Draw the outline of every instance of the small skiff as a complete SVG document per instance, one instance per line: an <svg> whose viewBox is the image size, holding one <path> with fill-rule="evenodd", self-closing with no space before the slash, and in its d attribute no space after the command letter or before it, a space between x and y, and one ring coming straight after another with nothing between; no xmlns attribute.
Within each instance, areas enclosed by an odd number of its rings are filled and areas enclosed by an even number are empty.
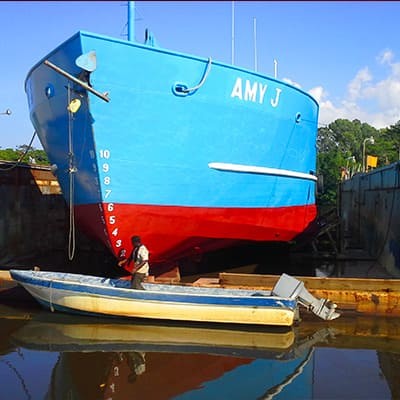
<svg viewBox="0 0 400 400"><path fill-rule="evenodd" d="M57 272L10 270L11 277L20 284L43 306L52 310L101 316L129 317L184 321L193 321L281 326L289 326L293 324L299 303L307 306L323 319L333 319L339 316L335 311L336 305L332 305L326 300L316 300L304 288L304 283L283 273L272 291L197 287L186 285L176 285L149 283L143 285L145 290L130 289L130 282L124 280Z"/></svg>

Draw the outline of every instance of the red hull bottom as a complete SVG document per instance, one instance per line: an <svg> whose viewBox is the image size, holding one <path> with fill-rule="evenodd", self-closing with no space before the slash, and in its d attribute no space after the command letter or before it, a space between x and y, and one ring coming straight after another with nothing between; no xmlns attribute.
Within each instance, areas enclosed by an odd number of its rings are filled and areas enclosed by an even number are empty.
<svg viewBox="0 0 400 400"><path fill-rule="evenodd" d="M168 262L230 246L245 241L287 242L292 240L307 228L310 223L316 218L317 212L315 205L276 208L211 208L135 205L103 203L98 204L75 206L75 215L80 228L89 235L103 242L117 258L125 254L130 254L132 247L130 240L132 235L139 235L150 252L152 263L159 263Z"/></svg>

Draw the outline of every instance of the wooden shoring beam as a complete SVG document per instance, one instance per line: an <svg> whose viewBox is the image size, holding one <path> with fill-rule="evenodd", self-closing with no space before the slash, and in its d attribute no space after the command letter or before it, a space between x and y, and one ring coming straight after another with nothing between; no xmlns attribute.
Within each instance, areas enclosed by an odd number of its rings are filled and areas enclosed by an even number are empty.
<svg viewBox="0 0 400 400"><path fill-rule="evenodd" d="M318 298L327 298L337 304L339 311L351 311L368 314L392 316L400 316L400 280L396 279L348 278L325 278L296 276L295 278L304 282L306 289L314 296ZM224 287L235 287L271 290L279 278L279 276L275 275L241 274L219 273L220 285Z"/></svg>

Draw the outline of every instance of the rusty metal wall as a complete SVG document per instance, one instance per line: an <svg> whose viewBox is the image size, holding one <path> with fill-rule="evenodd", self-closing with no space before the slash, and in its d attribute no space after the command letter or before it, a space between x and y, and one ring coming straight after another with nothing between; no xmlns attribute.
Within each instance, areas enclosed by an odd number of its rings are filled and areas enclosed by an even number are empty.
<svg viewBox="0 0 400 400"><path fill-rule="evenodd" d="M65 247L66 233L66 206L56 179L49 169L44 167L24 166L13 167L12 163L0 162L0 265L5 265L55 249Z"/></svg>
<svg viewBox="0 0 400 400"><path fill-rule="evenodd" d="M52 173L49 167L30 165L20 165L16 167L13 163L0 161L0 268L24 267L29 268L36 266L49 270L75 272L109 276L119 275L121 268L116 268L116 261L109 251L101 244L89 238L76 229L76 248L73 259L69 261L68 250L69 224L69 212L56 177Z"/></svg>
<svg viewBox="0 0 400 400"><path fill-rule="evenodd" d="M352 248L360 248L365 250L374 258L394 277L400 277L400 162L392 164L366 173L357 174L350 179L342 182L340 186L339 204L341 228L340 227L341 247L342 251Z"/></svg>

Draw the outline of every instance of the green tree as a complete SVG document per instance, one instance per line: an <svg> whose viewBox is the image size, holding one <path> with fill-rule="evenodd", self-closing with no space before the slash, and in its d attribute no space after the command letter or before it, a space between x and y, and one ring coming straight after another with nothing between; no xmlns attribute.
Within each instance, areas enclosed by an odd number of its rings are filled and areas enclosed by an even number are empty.
<svg viewBox="0 0 400 400"><path fill-rule="evenodd" d="M383 162L378 165L388 164L400 160L400 120L397 123L383 130L382 129L382 134L377 142L377 145Z"/></svg>
<svg viewBox="0 0 400 400"><path fill-rule="evenodd" d="M362 171L363 149L363 145L364 139L372 136L378 140L382 133L366 123L362 123L356 119L352 121L345 119L338 119L325 127L319 128L318 132L317 145L318 152L317 161L318 162L317 169L318 176L323 178L323 191L317 195L317 200L320 205L336 205L338 185L342 178L342 172L345 168L351 174Z"/></svg>
<svg viewBox="0 0 400 400"><path fill-rule="evenodd" d="M5 148L7 149L0 149L0 158L1 160L10 161L16 161L19 159L20 155L20 154L17 153L16 150L9 148Z"/></svg>
<svg viewBox="0 0 400 400"><path fill-rule="evenodd" d="M44 150L39 149L35 149L34 147L29 148L29 146L25 145L21 145L14 149L10 148L2 149L0 147L0 160L9 161L15 161L15 162L19 161L22 163L35 163L41 165L49 165L49 161L47 155Z"/></svg>

